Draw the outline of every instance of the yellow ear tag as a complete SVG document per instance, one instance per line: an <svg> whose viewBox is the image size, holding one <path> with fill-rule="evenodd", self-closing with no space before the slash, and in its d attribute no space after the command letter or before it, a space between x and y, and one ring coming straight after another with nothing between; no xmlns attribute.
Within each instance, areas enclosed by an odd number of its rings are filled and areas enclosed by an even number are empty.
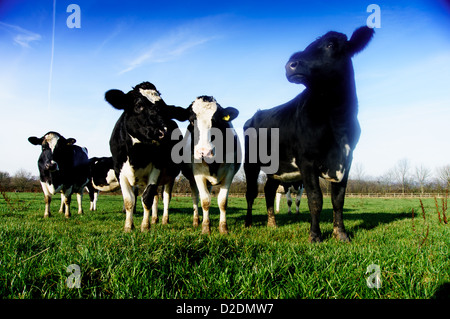
<svg viewBox="0 0 450 319"><path fill-rule="evenodd" d="M225 121L229 121L230 119L230 115L227 115L223 117L224 122Z"/></svg>

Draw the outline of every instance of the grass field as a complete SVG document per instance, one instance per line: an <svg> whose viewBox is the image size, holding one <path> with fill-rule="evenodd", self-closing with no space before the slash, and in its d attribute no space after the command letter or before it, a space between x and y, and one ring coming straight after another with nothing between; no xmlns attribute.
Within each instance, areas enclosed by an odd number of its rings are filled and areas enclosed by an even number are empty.
<svg viewBox="0 0 450 319"><path fill-rule="evenodd" d="M6 193L7 200L0 198L0 240L1 244L0 279L0 297L5 298L229 298L237 299L270 298L432 298L448 295L450 279L450 225L439 221L434 199L423 200L426 214L422 214L419 199L391 199L347 198L345 206L345 225L352 239L351 243L340 243L332 237L332 211L329 198L325 198L321 225L324 241L319 244L308 244L309 216L306 200L302 202L300 215L288 215L286 201L282 200L282 212L276 216L278 227L270 230L266 226L265 200L259 197L255 203L253 228L243 228L246 204L244 198L230 198L227 217L230 234L226 236L219 235L217 202L214 197L211 211L212 234L208 237L192 227L191 198L175 197L171 200L170 225L156 225L147 233L141 233L139 229L143 209L139 207L135 220L136 229L131 233L123 233L124 219L121 196L100 195L97 212L90 212L86 195L83 215L76 214L76 199L72 201L72 217L68 219L58 212L59 200L56 196L52 204L53 217L43 219L43 194ZM374 282L375 270L366 273L369 265L378 265L381 282L381 288L368 288L367 278ZM78 288L69 288L67 280L78 276L81 280ZM68 273L68 265L76 264L80 272Z"/></svg>

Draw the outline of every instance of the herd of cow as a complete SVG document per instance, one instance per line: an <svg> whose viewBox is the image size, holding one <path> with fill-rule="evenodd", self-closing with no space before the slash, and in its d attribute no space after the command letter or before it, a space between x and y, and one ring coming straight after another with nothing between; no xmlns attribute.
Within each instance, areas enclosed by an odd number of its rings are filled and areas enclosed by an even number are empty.
<svg viewBox="0 0 450 319"><path fill-rule="evenodd" d="M61 209L69 218L71 195L76 192L80 214L83 190L88 187L91 200L91 210L95 210L98 192L121 188L123 199L123 208L126 212L125 231L132 230L138 187L142 187L143 218L140 231L148 230L151 223L157 223L158 186L163 186L164 210L162 224L168 223L168 210L175 179L181 172L189 181L192 190L194 227L199 225L198 199L203 210L202 233L211 233L209 214L212 185L219 185L218 202L220 213L219 232L227 234L226 213L229 187L241 164L239 139L230 122L240 114L234 107L223 108L212 96L199 96L186 108L166 104L155 86L148 82L142 82L127 93L115 89L105 92L105 100L115 108L123 111L112 132L110 140L111 157L89 159L87 149L76 145L74 138L65 138L57 132L49 132L42 137L30 137L28 142L43 147L38 162L41 183L45 198L45 217L49 217L51 196L61 191ZM344 242L349 240L343 221L343 209L345 193L353 152L360 136L360 128L357 118L358 109L353 67L351 58L366 47L374 33L373 29L365 26L356 29L349 40L345 34L331 31L318 38L303 50L292 55L285 66L288 82L305 85L305 89L291 101L267 110L259 110L244 125L245 148L244 169L247 182L247 213L245 224L248 228L252 223L252 207L257 194L257 180L264 162L251 154L250 145L261 145L262 133L270 135L272 128L277 128L277 145L266 145L267 150L278 150L278 167L275 173L270 173L264 188L268 217L268 226L275 226L274 203L277 190L280 185L288 187L295 185L300 194L305 188L311 217L310 242L322 241L319 219L324 199L319 184L319 176L331 182L331 197L333 209L333 235ZM189 122L186 135L180 134L175 120ZM190 154L183 154L184 161L174 160L174 146ZM251 128L253 134L245 134Z"/></svg>

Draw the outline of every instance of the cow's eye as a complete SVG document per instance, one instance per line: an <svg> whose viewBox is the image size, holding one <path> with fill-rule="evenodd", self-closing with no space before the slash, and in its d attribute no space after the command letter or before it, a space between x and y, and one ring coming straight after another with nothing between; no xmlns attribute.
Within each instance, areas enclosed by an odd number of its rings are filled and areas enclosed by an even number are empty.
<svg viewBox="0 0 450 319"><path fill-rule="evenodd" d="M332 48L336 45L332 42L329 42L326 47L328 48Z"/></svg>

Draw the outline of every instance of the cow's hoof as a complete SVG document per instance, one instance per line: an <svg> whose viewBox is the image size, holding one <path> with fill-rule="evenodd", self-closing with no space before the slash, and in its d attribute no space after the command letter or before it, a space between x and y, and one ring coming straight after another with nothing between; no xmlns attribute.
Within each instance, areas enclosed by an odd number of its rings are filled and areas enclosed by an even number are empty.
<svg viewBox="0 0 450 319"><path fill-rule="evenodd" d="M199 226L199 218L198 214L194 214L193 219L193 227L195 227L195 228Z"/></svg>
<svg viewBox="0 0 450 319"><path fill-rule="evenodd" d="M205 234L210 235L211 233L210 229L210 225L208 224L202 224L202 234Z"/></svg>
<svg viewBox="0 0 450 319"><path fill-rule="evenodd" d="M152 215L151 224L155 225L153 224L157 224L159 220L158 216L155 217L153 216Z"/></svg>
<svg viewBox="0 0 450 319"><path fill-rule="evenodd" d="M277 225L276 224L275 218L273 217L269 217L267 224L267 227L274 227L274 229Z"/></svg>
<svg viewBox="0 0 450 319"><path fill-rule="evenodd" d="M133 232L132 231L134 228L134 224L126 224L124 228L124 232L127 233Z"/></svg>
<svg viewBox="0 0 450 319"><path fill-rule="evenodd" d="M52 216L49 214L44 214L44 218L48 218Z"/></svg>
<svg viewBox="0 0 450 319"><path fill-rule="evenodd" d="M226 222L220 222L219 226L219 230L220 234L224 234L225 235L229 233L228 231Z"/></svg>
<svg viewBox="0 0 450 319"><path fill-rule="evenodd" d="M164 225L170 224L169 223L169 216L163 216L162 223Z"/></svg>
<svg viewBox="0 0 450 319"><path fill-rule="evenodd" d="M142 223L144 224L141 224L141 232L148 232L150 228L150 224L146 223Z"/></svg>
<svg viewBox="0 0 450 319"><path fill-rule="evenodd" d="M350 239L348 235L345 231L335 228L334 230L333 228L333 237L341 241L342 242L350 242Z"/></svg>
<svg viewBox="0 0 450 319"><path fill-rule="evenodd" d="M321 234L310 233L310 235L308 241L311 243L318 243L322 242L322 239Z"/></svg>

